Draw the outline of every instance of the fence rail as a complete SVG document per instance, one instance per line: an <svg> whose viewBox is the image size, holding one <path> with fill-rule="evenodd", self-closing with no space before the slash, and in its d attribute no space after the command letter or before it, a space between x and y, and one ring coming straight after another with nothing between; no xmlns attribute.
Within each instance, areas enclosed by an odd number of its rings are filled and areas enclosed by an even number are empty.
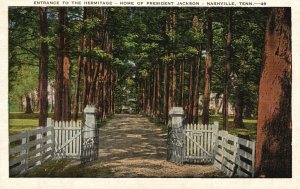
<svg viewBox="0 0 300 189"><path fill-rule="evenodd" d="M20 133L9 137L9 162L10 176L14 176L23 173L32 168L42 164L45 161L51 158L57 159L66 158L72 158L81 159L82 163L98 159L98 130L96 127L96 109L92 106L87 106L84 110L85 115L83 125L81 121L54 121L50 118L47 119L47 127L40 127L36 130L33 131Z"/></svg>
<svg viewBox="0 0 300 189"><path fill-rule="evenodd" d="M217 135L217 141L215 149L215 158L214 165L221 170L228 176L233 177L254 177L254 171L255 149L255 142L244 139L230 134L226 131L219 131Z"/></svg>
<svg viewBox="0 0 300 189"><path fill-rule="evenodd" d="M10 145L9 154L9 158L10 176L14 176L38 165L45 161L53 156L54 149L54 145L52 131L53 127L40 127L33 131L29 132L25 132L11 136L9 139L9 147Z"/></svg>
<svg viewBox="0 0 300 189"><path fill-rule="evenodd" d="M170 125L168 139L168 155L167 160L177 163L189 162L190 163L213 163L215 167L216 167L225 173L228 177L254 177L255 146L255 142L238 137L230 134L226 131L219 131L218 121L211 125L189 124L184 124L184 112L182 107L174 107L169 111L170 119Z"/></svg>

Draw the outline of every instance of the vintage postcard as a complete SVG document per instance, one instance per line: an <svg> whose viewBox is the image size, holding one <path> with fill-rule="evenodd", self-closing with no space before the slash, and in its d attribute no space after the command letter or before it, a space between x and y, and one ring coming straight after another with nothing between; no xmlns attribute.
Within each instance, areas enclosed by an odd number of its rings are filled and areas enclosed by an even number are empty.
<svg viewBox="0 0 300 189"><path fill-rule="evenodd" d="M299 143L297 124L298 65L294 63L300 58L298 53L299 31L299 3L286 0L219 1L191 0L143 0L15 0L3 2L1 8L1 52L3 65L1 71L1 119L3 124L0 136L1 164L1 180L5 189L19 186L27 188L118 188L192 188L199 186L217 188L242 186L246 188L284 187L297 188Z"/></svg>

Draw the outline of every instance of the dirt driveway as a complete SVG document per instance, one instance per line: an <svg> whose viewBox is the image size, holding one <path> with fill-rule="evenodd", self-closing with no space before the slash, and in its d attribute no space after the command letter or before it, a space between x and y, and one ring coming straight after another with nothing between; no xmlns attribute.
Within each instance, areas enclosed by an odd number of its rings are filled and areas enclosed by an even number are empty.
<svg viewBox="0 0 300 189"><path fill-rule="evenodd" d="M100 129L100 148L99 153L100 157L98 163L93 165L93 167L103 167L111 169L116 177L218 177L222 176L221 172L217 169L210 165L193 165L189 164L181 165L177 165L166 161L166 134L154 124L148 121L148 119L140 115L126 115L115 115L113 119Z"/></svg>

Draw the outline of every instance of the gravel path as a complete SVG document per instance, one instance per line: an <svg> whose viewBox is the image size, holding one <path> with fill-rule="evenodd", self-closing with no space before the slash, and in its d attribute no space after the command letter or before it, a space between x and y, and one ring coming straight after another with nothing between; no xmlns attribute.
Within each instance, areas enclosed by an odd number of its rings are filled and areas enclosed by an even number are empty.
<svg viewBox="0 0 300 189"><path fill-rule="evenodd" d="M93 164L93 167L103 167L110 168L114 173L115 177L222 177L221 172L217 169L210 165L193 165L189 164L181 165L177 165L166 161L166 134L162 131L154 124L148 121L148 119L140 115L126 115L115 115L113 119L106 124L100 131L100 148L99 152L100 156L98 163Z"/></svg>

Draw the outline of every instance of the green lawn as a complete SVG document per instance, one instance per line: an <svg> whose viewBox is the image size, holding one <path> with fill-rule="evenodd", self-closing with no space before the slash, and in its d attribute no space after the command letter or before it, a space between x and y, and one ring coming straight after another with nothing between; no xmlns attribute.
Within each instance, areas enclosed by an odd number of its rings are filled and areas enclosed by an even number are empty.
<svg viewBox="0 0 300 189"><path fill-rule="evenodd" d="M12 135L19 133L23 131L33 130L37 128L38 124L38 113L29 114L25 114L21 112L14 112L9 114L9 134ZM244 119L245 128L233 128L233 117L229 117L229 123L228 132L234 135L242 135L248 137L253 140L255 140L256 136L256 126L257 120L255 119ZM212 122L217 121L219 122L219 127L221 130L222 126L222 118L221 114L216 116L212 115L211 117L210 115L210 123L214 123ZM98 122L98 127L105 125L105 123L111 119L110 115L107 119L101 122ZM165 131L167 130L166 126L160 123L156 124ZM53 113L49 113L49 117L53 117ZM155 122L151 117L150 120Z"/></svg>
<svg viewBox="0 0 300 189"><path fill-rule="evenodd" d="M10 112L9 115L9 135L12 135L20 133L23 131L27 131L34 130L38 127L38 121L39 115L38 113L26 114L22 112ZM99 128L100 127L104 125L112 118L111 116L107 116L107 117L105 120L97 122ZM48 117L54 118L53 117L53 113L48 113ZM81 119L82 116L80 112L77 118Z"/></svg>
<svg viewBox="0 0 300 189"><path fill-rule="evenodd" d="M229 121L228 132L231 134L238 136L238 135L248 139L249 137L251 140L255 140L256 138L256 128L257 120L255 119L245 119L243 120L245 127L246 128L234 128L233 125L233 116L229 117ZM222 120L222 116L220 115L214 116L216 115L211 115L210 118L210 122L211 124L216 121L220 122L219 123L219 128L221 131L223 122ZM158 127L160 127L163 131L167 131L167 126L163 124L158 122L154 119L150 117L147 118L152 122L155 122ZM201 123L201 119L200 118L199 123Z"/></svg>
<svg viewBox="0 0 300 189"><path fill-rule="evenodd" d="M12 135L17 134L23 131L27 131L36 129L38 125L38 119L9 119L9 135Z"/></svg>
<svg viewBox="0 0 300 189"><path fill-rule="evenodd" d="M12 135L17 134L23 131L28 131L36 129L38 127L38 123L39 113L26 114L22 112L10 112L9 115L9 135ZM48 115L49 117L53 117L53 113L49 113Z"/></svg>
<svg viewBox="0 0 300 189"><path fill-rule="evenodd" d="M234 128L233 125L233 118L231 115L228 120L229 122L228 131L230 134L237 135L242 135L248 137L252 140L255 140L256 138L256 128L257 120L255 119L243 119L243 120L245 127L246 128ZM217 121L219 122L219 128L221 131L223 122L222 120L222 116L220 115L216 115L218 116L210 116L210 123L214 123L212 122Z"/></svg>

